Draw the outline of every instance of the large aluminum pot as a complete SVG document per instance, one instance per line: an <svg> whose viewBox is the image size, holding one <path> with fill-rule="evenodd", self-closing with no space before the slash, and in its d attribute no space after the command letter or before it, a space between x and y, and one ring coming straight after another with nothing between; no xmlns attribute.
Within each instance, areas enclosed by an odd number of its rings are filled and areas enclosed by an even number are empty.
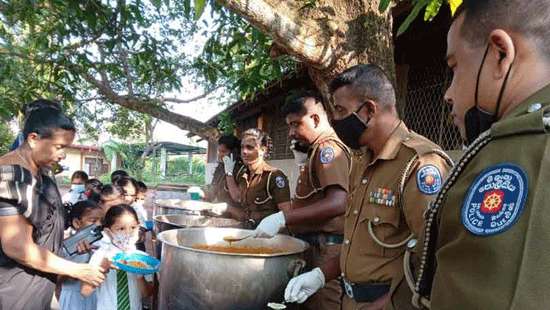
<svg viewBox="0 0 550 310"><path fill-rule="evenodd" d="M194 200L180 199L155 199L154 204L155 204L154 213L156 215L180 214L193 215L204 215L213 208L214 204L212 203Z"/></svg>
<svg viewBox="0 0 550 310"><path fill-rule="evenodd" d="M154 216L155 228L157 234L163 231L173 229L197 227L222 227L243 228L243 223L233 219L214 217L196 215L174 214L170 214L168 215L158 215Z"/></svg>
<svg viewBox="0 0 550 310"><path fill-rule="evenodd" d="M219 309L228 310L265 309L268 302L280 302L283 298L284 290L290 278L305 266L301 255L308 248L308 244L298 239L284 235L278 235L271 239L259 239L251 238L238 242L238 246L267 247L281 249L278 254L245 254L223 253L191 248L196 244L219 245L228 245L223 239L224 236L246 236L253 231L243 229L206 227L163 231L158 237L163 243L159 293L159 309L164 310L186 309L201 310Z"/></svg>

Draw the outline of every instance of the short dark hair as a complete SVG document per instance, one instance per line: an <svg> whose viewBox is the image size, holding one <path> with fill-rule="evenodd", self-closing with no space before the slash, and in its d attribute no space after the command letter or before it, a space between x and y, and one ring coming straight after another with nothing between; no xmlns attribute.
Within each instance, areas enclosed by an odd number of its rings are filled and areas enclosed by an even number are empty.
<svg viewBox="0 0 550 310"><path fill-rule="evenodd" d="M74 172L71 177L71 182L76 179L79 179L85 181L83 182L87 182L89 178L88 174L86 172L79 170L78 170Z"/></svg>
<svg viewBox="0 0 550 310"><path fill-rule="evenodd" d="M44 108L52 108L57 110L62 111L61 105L57 102L44 99L39 99L24 105L21 109L21 113L26 117L27 116L33 111L38 110Z"/></svg>
<svg viewBox="0 0 550 310"><path fill-rule="evenodd" d="M222 135L218 140L218 145L224 145L231 151L240 149L240 145L241 141L236 137L233 135Z"/></svg>
<svg viewBox="0 0 550 310"><path fill-rule="evenodd" d="M290 114L304 115L307 112L304 106L307 99L309 98L313 98L316 104L322 104L323 102L322 98L319 93L314 91L310 90L306 91L291 93L285 100L285 104L281 107L281 112L284 118Z"/></svg>
<svg viewBox="0 0 550 310"><path fill-rule="evenodd" d="M137 195L138 189L138 185L136 180L130 177L118 177L120 178L116 178L113 185L117 187L118 187L122 194L126 194L126 190L124 188L128 186L133 186L135 189Z"/></svg>
<svg viewBox="0 0 550 310"><path fill-rule="evenodd" d="M133 207L130 206L126 204L120 204L112 207L107 211L103 220L103 226L109 228L117 221L115 220L125 214L130 214L135 218L136 222L140 223L136 212Z"/></svg>
<svg viewBox="0 0 550 310"><path fill-rule="evenodd" d="M23 130L23 135L26 140L28 135L33 132L37 134L42 138L50 138L55 130L66 130L75 132L76 128L72 120L61 111L59 109L51 108L41 108L30 112L26 117Z"/></svg>
<svg viewBox="0 0 550 310"><path fill-rule="evenodd" d="M103 185L101 181L95 178L94 178L87 180L85 183L85 187L87 191L93 191L99 193L101 192L101 189Z"/></svg>
<svg viewBox="0 0 550 310"><path fill-rule="evenodd" d="M122 197L122 193L120 189L117 187L110 184L109 184L107 185L106 185L101 188L100 197L102 201L105 201L115 199L113 196Z"/></svg>
<svg viewBox="0 0 550 310"><path fill-rule="evenodd" d="M349 68L337 76L330 84L330 90L332 94L341 87L350 86L355 95L357 96L362 100L372 100L383 106L395 106L396 100L395 91L391 82L383 70L379 66L372 64L361 64Z"/></svg>
<svg viewBox="0 0 550 310"><path fill-rule="evenodd" d="M464 0L459 10L455 16L464 15L464 22L460 32L462 36L476 47L487 44L488 37L491 31L498 29L520 33L533 38L541 50L540 54L550 58L550 3L545 0L532 0L528 1L512 0Z"/></svg>
<svg viewBox="0 0 550 310"><path fill-rule="evenodd" d="M99 203L101 199L101 196L100 196L103 185L101 181L97 179L93 178L85 182L85 186L86 194L88 197L88 199L93 201Z"/></svg>
<svg viewBox="0 0 550 310"><path fill-rule="evenodd" d="M141 181L137 181L136 183L138 187L137 186L137 191L140 193L146 193L148 189L147 185L143 182Z"/></svg>
<svg viewBox="0 0 550 310"><path fill-rule="evenodd" d="M129 175L126 171L122 170L116 170L111 173L111 183L113 183L115 182L117 178L122 177L129 177Z"/></svg>
<svg viewBox="0 0 550 310"><path fill-rule="evenodd" d="M68 207L68 212L66 220L66 228L71 227L72 227L73 223L72 223L74 219L82 219L82 217L86 215L89 211L96 209L100 209L100 207L95 201L89 200L83 200L85 201L80 201Z"/></svg>

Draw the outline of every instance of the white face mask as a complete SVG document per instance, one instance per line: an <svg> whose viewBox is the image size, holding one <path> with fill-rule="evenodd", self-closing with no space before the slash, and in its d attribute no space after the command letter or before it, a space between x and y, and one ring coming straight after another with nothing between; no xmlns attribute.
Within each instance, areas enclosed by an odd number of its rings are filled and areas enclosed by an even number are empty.
<svg viewBox="0 0 550 310"><path fill-rule="evenodd" d="M71 187L71 191L79 193L81 193L85 192L85 185L83 184L72 184Z"/></svg>
<svg viewBox="0 0 550 310"><path fill-rule="evenodd" d="M135 201L133 204L132 202L132 207L137 208L143 208L144 204L144 201L142 200L139 200Z"/></svg>
<svg viewBox="0 0 550 310"><path fill-rule="evenodd" d="M111 239L112 244L123 251L127 251L135 249L135 245L139 238L138 232L130 234L126 233L113 233L113 232L109 230L110 231Z"/></svg>

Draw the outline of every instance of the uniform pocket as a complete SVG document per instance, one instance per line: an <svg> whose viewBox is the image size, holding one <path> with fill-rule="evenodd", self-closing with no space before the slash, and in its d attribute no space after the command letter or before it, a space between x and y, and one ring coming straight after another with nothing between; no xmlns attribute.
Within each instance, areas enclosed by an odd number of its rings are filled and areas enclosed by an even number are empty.
<svg viewBox="0 0 550 310"><path fill-rule="evenodd" d="M373 204L369 204L363 207L366 208L360 216L359 220L362 231L368 235L370 240L369 244L373 249L371 250L365 249L367 253L379 255L386 257L392 257L401 252L402 252L403 247L393 248L392 245L400 242L406 237L399 239L402 235L401 226L401 212L399 208Z"/></svg>

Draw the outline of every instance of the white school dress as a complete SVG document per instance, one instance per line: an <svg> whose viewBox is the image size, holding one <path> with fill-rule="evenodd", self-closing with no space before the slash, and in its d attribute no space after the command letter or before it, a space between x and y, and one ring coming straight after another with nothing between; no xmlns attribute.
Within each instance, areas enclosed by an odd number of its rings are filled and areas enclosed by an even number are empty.
<svg viewBox="0 0 550 310"><path fill-rule="evenodd" d="M62 310L97 310L96 299L96 292L92 292L94 293L88 297L82 296L80 292L81 286L81 281L74 279L66 279L62 284L59 302L60 308ZM77 254L70 256L66 254L65 258L73 262L80 263L88 263L92 254L86 253L84 254Z"/></svg>
<svg viewBox="0 0 550 310"><path fill-rule="evenodd" d="M96 289L97 297L97 309L106 310L117 310L117 279L116 270L111 269L107 274L105 280L101 286ZM90 260L90 264L100 265L104 258L112 259L116 254L124 252L111 243L110 237L104 232L101 240L96 243L100 247L95 251ZM130 304L130 310L142 310L142 297L138 286L137 279L138 275L131 273L127 273ZM140 251L135 250L135 245L132 245L131 251L140 252ZM146 280L152 279L152 277L146 276Z"/></svg>

